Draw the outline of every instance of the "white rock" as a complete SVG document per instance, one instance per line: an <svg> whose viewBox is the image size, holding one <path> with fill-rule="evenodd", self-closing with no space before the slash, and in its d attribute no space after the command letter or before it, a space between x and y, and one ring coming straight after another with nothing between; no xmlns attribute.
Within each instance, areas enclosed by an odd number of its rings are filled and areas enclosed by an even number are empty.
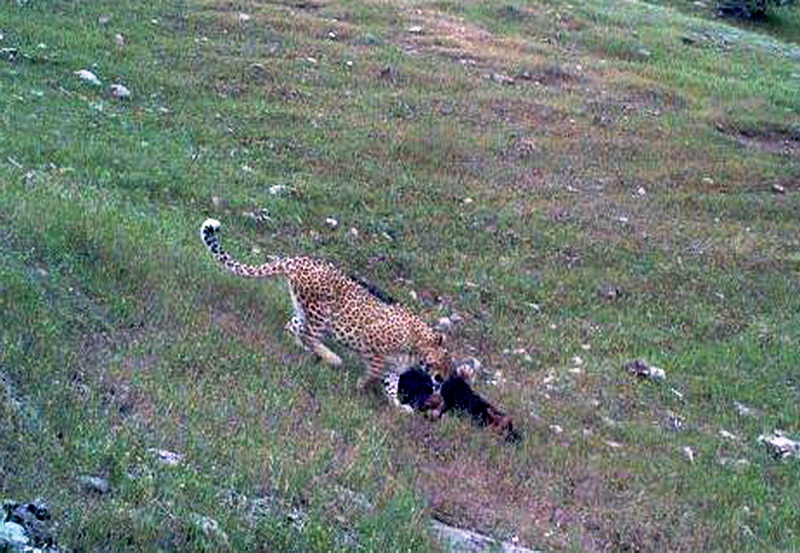
<svg viewBox="0 0 800 553"><path fill-rule="evenodd" d="M420 25L414 25L409 27L408 27L407 31L410 33L415 34L421 34L424 28Z"/></svg>
<svg viewBox="0 0 800 553"><path fill-rule="evenodd" d="M689 462L693 463L695 458L695 452L693 448L688 446L684 446L681 450L683 454L688 460Z"/></svg>
<svg viewBox="0 0 800 553"><path fill-rule="evenodd" d="M718 433L721 437L725 439L736 440L738 439L738 437L727 430L721 429Z"/></svg>
<svg viewBox="0 0 800 553"><path fill-rule="evenodd" d="M125 39L123 35L119 33L116 33L114 37L114 41L116 46L121 47L125 46Z"/></svg>
<svg viewBox="0 0 800 553"><path fill-rule="evenodd" d="M102 84L99 78L91 71L84 69L73 72L78 78L87 83L95 86L99 86Z"/></svg>
<svg viewBox="0 0 800 553"><path fill-rule="evenodd" d="M746 417L754 417L758 415L757 410L753 408L741 403L737 401L734 401L734 406L739 416Z"/></svg>
<svg viewBox="0 0 800 553"><path fill-rule="evenodd" d="M325 223L329 228L333 229L337 228L339 224L338 220L332 217L328 217L325 219Z"/></svg>
<svg viewBox="0 0 800 553"><path fill-rule="evenodd" d="M117 99L129 99L131 96L131 92L126 86L116 83L109 86L109 92L111 96Z"/></svg>
<svg viewBox="0 0 800 553"><path fill-rule="evenodd" d="M239 12L238 16L238 20L240 23L244 23L250 20L251 19L251 15L244 13Z"/></svg>
<svg viewBox="0 0 800 553"><path fill-rule="evenodd" d="M269 187L269 193L272 195L279 195L289 191L289 187L285 185L273 185Z"/></svg>
<svg viewBox="0 0 800 553"><path fill-rule="evenodd" d="M174 452L167 450L162 450L154 448L151 448L147 451L156 455L157 459L162 463L169 466L177 466L181 464L184 458L182 454Z"/></svg>
<svg viewBox="0 0 800 553"><path fill-rule="evenodd" d="M800 459L800 441L796 441L789 438L780 430L775 430L772 436L760 435L758 441L765 444L767 448L774 457L779 458L794 457Z"/></svg>

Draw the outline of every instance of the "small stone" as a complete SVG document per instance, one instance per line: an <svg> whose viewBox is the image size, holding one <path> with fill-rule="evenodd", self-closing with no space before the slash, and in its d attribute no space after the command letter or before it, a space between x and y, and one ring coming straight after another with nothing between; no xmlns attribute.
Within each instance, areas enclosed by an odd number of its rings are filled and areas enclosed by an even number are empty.
<svg viewBox="0 0 800 553"><path fill-rule="evenodd" d="M128 100L131 96L131 92L126 86L116 83L109 86L109 94L114 98L122 100Z"/></svg>
<svg viewBox="0 0 800 553"><path fill-rule="evenodd" d="M281 195L285 193L291 189L288 186L284 185L271 185L268 190L271 195Z"/></svg>
<svg viewBox="0 0 800 553"><path fill-rule="evenodd" d="M251 15L245 13L239 12L237 18L239 22L239 23L243 23L247 22L251 19Z"/></svg>
<svg viewBox="0 0 800 553"><path fill-rule="evenodd" d="M332 40L336 40L337 39L337 35L335 31L329 31L327 35L328 39Z"/></svg>
<svg viewBox="0 0 800 553"><path fill-rule="evenodd" d="M157 459L163 464L170 466L177 466L181 464L183 460L183 455L178 453L173 452L168 450L162 450L151 448L148 451L156 455Z"/></svg>
<svg viewBox="0 0 800 553"><path fill-rule="evenodd" d="M734 406L736 411L739 416L746 417L755 417L758 415L758 411L755 409L739 402L734 400Z"/></svg>
<svg viewBox="0 0 800 553"><path fill-rule="evenodd" d="M8 551L12 552L19 551L23 551L27 548L29 541L28 537L23 526L14 522L5 522L0 525L0 545L3 549L4 552L7 545L9 547Z"/></svg>
<svg viewBox="0 0 800 553"><path fill-rule="evenodd" d="M334 229L338 228L339 224L338 220L332 217L328 217L325 219L325 223L329 228Z"/></svg>
<svg viewBox="0 0 800 553"><path fill-rule="evenodd" d="M653 380L663 380L667 377L663 369L647 364L644 360L638 359L626 364L625 367L628 371L630 373L636 376Z"/></svg>
<svg viewBox="0 0 800 553"><path fill-rule="evenodd" d="M500 73L493 73L488 77L494 82L504 85L515 85L515 79L507 75Z"/></svg>
<svg viewBox="0 0 800 553"><path fill-rule="evenodd" d="M360 234L358 230L354 227L351 227L349 231L349 235L353 238L358 238Z"/></svg>
<svg viewBox="0 0 800 553"><path fill-rule="evenodd" d="M619 288L613 285L603 285L598 289L597 294L599 298L609 301L612 301L621 298L621 292Z"/></svg>
<svg viewBox="0 0 800 553"><path fill-rule="evenodd" d="M775 430L771 436L761 435L758 437L758 441L764 444L773 457L780 458L794 457L800 459L800 441L796 441L789 438L780 430Z"/></svg>
<svg viewBox="0 0 800 553"><path fill-rule="evenodd" d="M701 180L702 183L706 185L713 185L715 181L712 178L708 177L703 177Z"/></svg>
<svg viewBox="0 0 800 553"><path fill-rule="evenodd" d="M123 35L119 33L115 34L114 39L115 44L117 47L121 47L125 46L125 39Z"/></svg>
<svg viewBox="0 0 800 553"><path fill-rule="evenodd" d="M737 436L726 430L722 429L717 433L722 437L722 438L732 440L737 440L738 438Z"/></svg>
<svg viewBox="0 0 800 553"><path fill-rule="evenodd" d="M308 57L307 56L306 61L312 64L317 64L318 62L318 60L316 58L312 57Z"/></svg>
<svg viewBox="0 0 800 553"><path fill-rule="evenodd" d="M84 69L73 72L79 79L85 82L94 86L99 86L102 84L98 77L91 71Z"/></svg>
<svg viewBox="0 0 800 553"><path fill-rule="evenodd" d="M644 187L641 186L637 188L636 194L639 196L644 196L646 195L646 191Z"/></svg>
<svg viewBox="0 0 800 553"><path fill-rule="evenodd" d="M423 27L420 25L414 25L409 27L408 26L407 30L409 33L416 34L421 34L423 31Z"/></svg>
<svg viewBox="0 0 800 553"><path fill-rule="evenodd" d="M621 443L609 440L606 440L605 442L607 446L613 449L620 449L624 446Z"/></svg>
<svg viewBox="0 0 800 553"><path fill-rule="evenodd" d="M549 424L549 429L555 434L560 434L564 432L563 428L559 425L555 424L551 424L550 426Z"/></svg>
<svg viewBox="0 0 800 553"><path fill-rule="evenodd" d="M785 187L779 184L773 184L771 188L772 192L778 194L784 194L787 192L786 191Z"/></svg>
<svg viewBox="0 0 800 553"><path fill-rule="evenodd" d="M464 204L467 205L472 204L474 200L470 197L467 197L462 200L463 205Z"/></svg>
<svg viewBox="0 0 800 553"><path fill-rule="evenodd" d="M685 446L681 450L683 454L687 459L690 463L693 463L695 458L695 452L693 448L689 446Z"/></svg>
<svg viewBox="0 0 800 553"><path fill-rule="evenodd" d="M95 476L82 476L78 478L78 480L85 491L95 493L102 495L109 493L111 490L110 484L108 480L104 478Z"/></svg>
<svg viewBox="0 0 800 553"><path fill-rule="evenodd" d="M226 533L222 531L218 522L211 517L195 514L193 517L195 523L205 538L224 544L228 544L228 537Z"/></svg>
<svg viewBox="0 0 800 553"><path fill-rule="evenodd" d="M12 47L5 47L0 49L0 58L2 58L9 62L13 62L19 53L19 49Z"/></svg>
<svg viewBox="0 0 800 553"><path fill-rule="evenodd" d="M435 326L435 330L446 333L450 331L452 327L452 322L450 318L446 317L440 317Z"/></svg>

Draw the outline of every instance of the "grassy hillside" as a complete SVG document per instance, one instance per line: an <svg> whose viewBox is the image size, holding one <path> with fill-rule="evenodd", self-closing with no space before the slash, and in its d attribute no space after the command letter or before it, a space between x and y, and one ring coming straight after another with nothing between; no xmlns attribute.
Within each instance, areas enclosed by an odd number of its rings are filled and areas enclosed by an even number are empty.
<svg viewBox="0 0 800 553"><path fill-rule="evenodd" d="M430 551L439 548L427 529L431 517L551 551L755 551L800 549L800 461L772 459L756 437L780 428L800 440L800 240L800 46L644 2L352 1L348 0L87 2L5 2L0 16L0 497L49 503L61 546L75 551ZM222 274L205 253L196 231L208 215L223 221L223 243L236 256L256 263L272 252L321 256L378 284L431 321L458 312L450 341L457 356L482 360L477 390L513 414L526 440L513 447L455 417L435 423L391 409L377 393L355 392L360 365L350 356L339 370L316 363L282 332L291 307L282 282L247 282ZM663 383L635 379L622 366L639 357L667 371ZM85 476L104 478L111 491L87 487ZM115 98L107 90L114 83L129 88L130 98ZM82 81L74 72L91 69L102 84ZM163 462L160 449L181 455L175 464Z"/></svg>

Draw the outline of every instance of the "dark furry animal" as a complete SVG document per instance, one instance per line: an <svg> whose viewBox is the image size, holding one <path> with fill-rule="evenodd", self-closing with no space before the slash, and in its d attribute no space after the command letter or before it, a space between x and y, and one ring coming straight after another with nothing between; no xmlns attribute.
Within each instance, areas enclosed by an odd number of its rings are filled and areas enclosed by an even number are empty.
<svg viewBox="0 0 800 553"><path fill-rule="evenodd" d="M458 370L442 383L435 382L427 371L415 366L399 374L391 373L385 377L384 382L386 394L393 403L409 411L414 410L428 413L437 418L449 411L453 411L468 414L476 425L487 427L501 435L509 442L519 442L522 436L514 429L511 417L495 407L472 389L470 385L471 370Z"/></svg>
<svg viewBox="0 0 800 553"><path fill-rule="evenodd" d="M443 401L443 408L438 409L439 416L450 410L457 411L469 415L474 422L480 426L486 426L504 437L506 441L514 443L521 441L521 435L514 429L511 417L495 407L472 389L467 379L458 372L448 378L442 385L440 393Z"/></svg>

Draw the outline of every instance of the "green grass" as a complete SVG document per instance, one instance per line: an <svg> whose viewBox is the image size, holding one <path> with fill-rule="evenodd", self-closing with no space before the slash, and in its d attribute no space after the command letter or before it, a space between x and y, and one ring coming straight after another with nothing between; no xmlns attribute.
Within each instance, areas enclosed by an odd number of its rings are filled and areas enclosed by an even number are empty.
<svg viewBox="0 0 800 553"><path fill-rule="evenodd" d="M0 219L0 497L50 502L62 546L76 550L428 551L437 549L426 522L434 517L545 550L754 551L800 549L798 462L772 460L755 437L778 428L800 436L796 337L800 334L797 235L800 210L800 102L796 45L669 8L636 2L329 2L305 9L295 2L162 1L145 3L10 3L2 9L0 46L19 49L16 59L0 64ZM477 382L479 391L512 413L526 440L514 448L456 418L434 423L394 411L376 394L357 394L358 360L348 355L341 370L316 364L282 333L290 305L282 282L245 282L220 274L196 237L200 222L210 215L222 220L225 246L238 257L256 262L269 252L313 254L369 278L432 321L455 310L463 317L449 340L458 356L477 355L488 369ZM133 91L129 101L116 100L72 74L84 67ZM667 370L664 384L635 381L621 366L639 356ZM79 476L105 476L113 491L100 497L81 489ZM180 452L185 460L175 468L159 463L152 449ZM611 284L623 292L614 302L598 298L598 289ZM737 416L734 401L757 408L757 418ZM214 518L223 534L203 529L203 517ZM680 452L687 445L697 452L692 464Z"/></svg>

